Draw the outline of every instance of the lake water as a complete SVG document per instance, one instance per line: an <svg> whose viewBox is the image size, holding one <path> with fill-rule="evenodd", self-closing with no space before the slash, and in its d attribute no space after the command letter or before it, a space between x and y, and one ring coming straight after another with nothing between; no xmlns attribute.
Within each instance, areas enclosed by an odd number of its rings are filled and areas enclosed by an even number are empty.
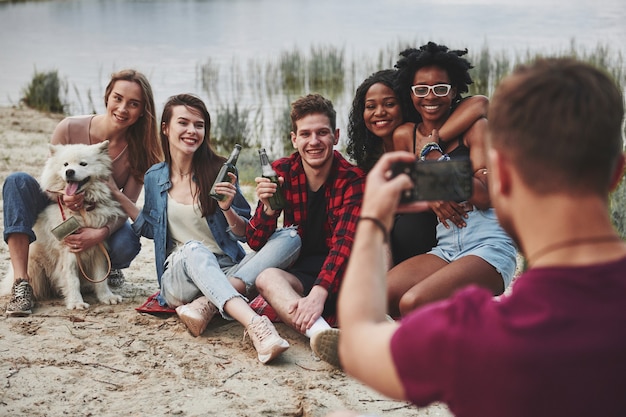
<svg viewBox="0 0 626 417"><path fill-rule="evenodd" d="M225 75L237 65L249 70L250 62L271 62L283 52L296 49L307 52L314 46L333 45L344 50L346 64L370 61L373 66L379 52L399 43L418 45L430 40L446 44L455 49L468 47L471 54L487 44L491 52L523 53L527 51L548 53L568 50L573 39L578 48L593 48L599 44L608 45L613 53L626 53L626 0L620 0L476 0L472 1L456 0L187 0L54 0L13 4L0 3L0 105L16 104L35 71L57 70L70 87L71 113L87 111L87 94L91 94L97 111L101 111L103 90L111 72L126 67L137 68L149 76L159 109L169 95L182 92L195 92L207 99L210 107L215 104L203 92L197 76L198 67L209 60ZM353 88L349 88L337 105L341 120L346 119ZM261 106L247 86L241 93L246 106ZM357 65L354 76L359 83L368 73L360 74ZM229 90L229 86L221 82L220 89Z"/></svg>

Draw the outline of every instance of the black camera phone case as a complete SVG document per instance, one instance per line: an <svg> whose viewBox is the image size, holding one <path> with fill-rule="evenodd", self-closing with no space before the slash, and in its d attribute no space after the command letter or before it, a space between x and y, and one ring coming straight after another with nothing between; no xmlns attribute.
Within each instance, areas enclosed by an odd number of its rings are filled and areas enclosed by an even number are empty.
<svg viewBox="0 0 626 417"><path fill-rule="evenodd" d="M413 189L405 191L401 199L402 202L420 201L432 201L437 200L461 202L470 198L473 190L473 173L471 161L467 158L444 161L417 161L411 164L395 164L392 169L394 176L400 173L405 173L409 175L413 181L415 185Z"/></svg>

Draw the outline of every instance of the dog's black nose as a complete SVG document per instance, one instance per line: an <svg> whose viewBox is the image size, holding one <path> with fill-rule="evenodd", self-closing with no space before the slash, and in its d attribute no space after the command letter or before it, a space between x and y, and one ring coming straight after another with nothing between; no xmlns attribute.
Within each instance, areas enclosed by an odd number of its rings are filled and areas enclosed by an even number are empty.
<svg viewBox="0 0 626 417"><path fill-rule="evenodd" d="M69 170L66 170L66 178L73 178L75 174L75 170L71 169L67 169Z"/></svg>

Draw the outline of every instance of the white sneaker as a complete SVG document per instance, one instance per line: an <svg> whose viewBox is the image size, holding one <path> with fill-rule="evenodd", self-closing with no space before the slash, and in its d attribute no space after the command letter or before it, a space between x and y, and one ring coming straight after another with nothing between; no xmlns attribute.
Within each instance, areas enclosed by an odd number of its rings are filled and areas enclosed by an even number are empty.
<svg viewBox="0 0 626 417"><path fill-rule="evenodd" d="M341 366L339 358L338 347L340 332L340 330L336 328L329 328L317 332L313 334L310 340L310 345L312 350L317 357L323 361L328 363L336 367L340 368Z"/></svg>
<svg viewBox="0 0 626 417"><path fill-rule="evenodd" d="M210 302L206 296L201 296L190 303L180 306L175 309L177 314L180 319L186 326L190 333L196 337L203 333L211 319L218 312L217 308Z"/></svg>
<svg viewBox="0 0 626 417"><path fill-rule="evenodd" d="M259 361L264 364L270 361L289 348L289 343L280 337L275 327L267 316L255 316L247 327L246 332L250 337L257 352Z"/></svg>

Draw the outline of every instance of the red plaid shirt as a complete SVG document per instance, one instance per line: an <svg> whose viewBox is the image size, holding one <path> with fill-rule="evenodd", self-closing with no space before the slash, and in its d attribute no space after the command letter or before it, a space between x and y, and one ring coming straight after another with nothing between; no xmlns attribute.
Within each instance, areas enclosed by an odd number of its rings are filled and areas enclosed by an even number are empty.
<svg viewBox="0 0 626 417"><path fill-rule="evenodd" d="M333 165L324 186L327 217L325 224L326 243L329 251L315 284L327 289L330 294L337 293L347 264L353 242L364 191L365 175L363 171L349 163L339 152L334 151ZM307 213L307 182L300 155L296 152L289 157L276 160L272 165L278 176L284 177L283 191L288 204L284 211L284 226L296 225L302 240L306 239L307 233L305 229ZM256 211L250 221L246 231L247 243L254 250L260 250L277 228L277 222L280 212L276 212L273 216L265 215L263 203L259 201Z"/></svg>

